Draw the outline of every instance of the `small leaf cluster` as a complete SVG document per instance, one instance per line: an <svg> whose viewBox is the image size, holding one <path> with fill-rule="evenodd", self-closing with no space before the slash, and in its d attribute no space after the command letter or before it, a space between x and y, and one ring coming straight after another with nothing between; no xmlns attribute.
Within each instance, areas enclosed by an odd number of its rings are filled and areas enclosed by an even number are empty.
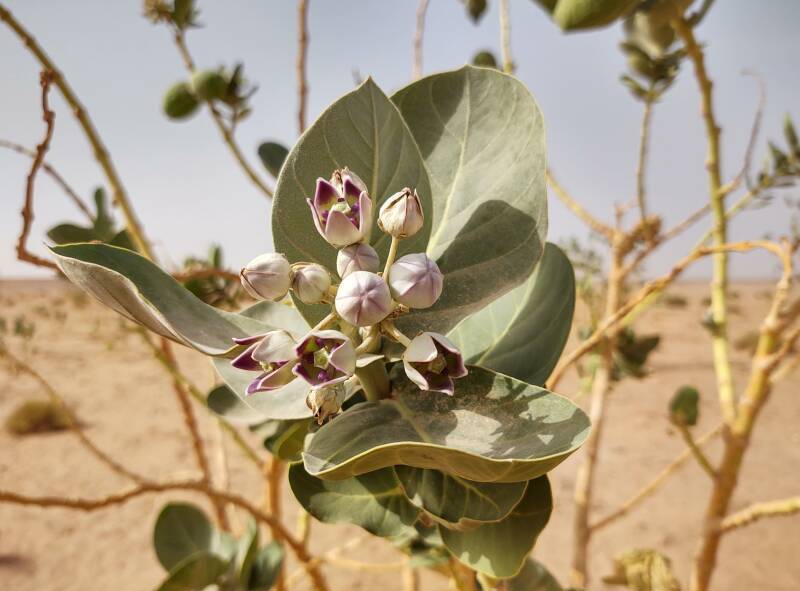
<svg viewBox="0 0 800 591"><path fill-rule="evenodd" d="M229 278L214 274L205 275L206 276L190 277L182 282L183 286L201 300L213 306L231 307L236 303L240 292L238 282ZM190 256L184 259L182 267L182 274L189 274L209 270L224 269L224 259L222 247L217 244L213 244L205 258Z"/></svg>
<svg viewBox="0 0 800 591"><path fill-rule="evenodd" d="M127 230L118 228L113 218L108 210L106 194L103 188L97 188L94 193L95 212L91 226L81 226L71 223L62 223L52 227L46 233L47 237L56 244L64 244L96 241L132 250L136 250Z"/></svg>
<svg viewBox="0 0 800 591"><path fill-rule="evenodd" d="M168 118L175 120L185 119L194 114L202 103L206 103L215 108L223 105L227 110L227 116L232 126L245 118L252 112L248 100L258 89L249 83L243 74L243 64L239 63L230 71L222 67L215 70L207 69L195 71L190 81L178 81L168 88L162 102L163 111Z"/></svg>
<svg viewBox="0 0 800 591"><path fill-rule="evenodd" d="M166 23L171 25L180 31L199 26L197 19L199 12L195 5L195 0L144 0L144 16L154 23Z"/></svg>
<svg viewBox="0 0 800 591"><path fill-rule="evenodd" d="M223 591L266 591L272 588L278 574L284 555L282 547L274 542L260 547L258 526L251 518L242 536L237 539L228 533L216 529L202 510L192 504L180 503L170 503L161 510L154 527L153 540L157 558L168 574L158 589L162 591L202 591L213 585Z"/></svg>

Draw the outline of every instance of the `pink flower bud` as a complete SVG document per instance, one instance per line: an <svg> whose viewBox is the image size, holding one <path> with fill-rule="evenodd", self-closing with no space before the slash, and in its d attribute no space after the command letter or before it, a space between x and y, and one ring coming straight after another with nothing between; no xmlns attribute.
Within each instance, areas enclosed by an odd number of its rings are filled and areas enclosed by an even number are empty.
<svg viewBox="0 0 800 591"><path fill-rule="evenodd" d="M282 299L288 292L291 281L290 275L291 271L289 261L280 253L267 253L258 256L248 263L240 272L241 282L246 292L253 298L274 301Z"/></svg>
<svg viewBox="0 0 800 591"><path fill-rule="evenodd" d="M291 286L294 293L304 304L313 304L320 303L326 296L331 285L331 279L327 270L321 265L314 263L301 263L293 265L293 276Z"/></svg>
<svg viewBox="0 0 800 591"><path fill-rule="evenodd" d="M430 332L425 332L412 339L403 355L403 361L405 372L409 379L423 390L441 392L451 396L455 393L453 379L467 376L467 371L460 353L458 349L451 341L441 334Z"/></svg>
<svg viewBox="0 0 800 591"><path fill-rule="evenodd" d="M421 204L416 190L412 191L408 187L389 197L381 207L378 220L378 225L380 229L394 237L400 239L407 238L417 233L424 226L424 217Z"/></svg>
<svg viewBox="0 0 800 591"><path fill-rule="evenodd" d="M335 307L337 312L344 320L353 325L362 327L376 324L385 318L392 311L393 303L389 288L385 281L377 274L365 271L357 271L347 275L340 284L335 300Z"/></svg>
<svg viewBox="0 0 800 591"><path fill-rule="evenodd" d="M427 308L433 305L441 295L443 287L443 276L437 264L423 253L405 255L399 259L390 267L389 276L389 285L393 296L398 302L411 308Z"/></svg>
<svg viewBox="0 0 800 591"><path fill-rule="evenodd" d="M335 172L330 183L318 177L314 199L306 199L312 211L312 216L317 230L327 242L336 247L342 247L359 242L369 235L372 221L372 203L367 193L365 183L347 168Z"/></svg>
<svg viewBox="0 0 800 591"><path fill-rule="evenodd" d="M292 370L294 374L306 380L314 389L322 388L343 382L354 373L356 365L356 355L354 346L347 336L337 330L322 330L309 332L294 350L298 361Z"/></svg>
<svg viewBox="0 0 800 591"><path fill-rule="evenodd" d="M310 390L306 399L306 404L312 412L314 417L320 426L330 417L338 413L345 399L346 389L344 384L335 384L335 385L317 389Z"/></svg>
<svg viewBox="0 0 800 591"><path fill-rule="evenodd" d="M337 272L342 279L349 274L356 271L362 271L377 272L380 266L380 261L377 252L368 244L361 243L351 245L340 249L337 255Z"/></svg>
<svg viewBox="0 0 800 591"><path fill-rule="evenodd" d="M296 378L292 372L293 362L296 358L295 348L296 344L293 338L286 331L276 330L261 335L233 340L240 345L246 345L247 349L231 362L231 366L247 371L259 371L260 373L249 385L246 392L248 395L258 392L278 389Z"/></svg>

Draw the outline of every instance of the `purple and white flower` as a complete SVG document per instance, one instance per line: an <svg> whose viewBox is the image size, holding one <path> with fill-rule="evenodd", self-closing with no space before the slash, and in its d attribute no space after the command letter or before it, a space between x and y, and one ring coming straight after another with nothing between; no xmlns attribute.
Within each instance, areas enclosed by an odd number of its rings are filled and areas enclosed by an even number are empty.
<svg viewBox="0 0 800 591"><path fill-rule="evenodd" d="M451 341L441 334L430 332L424 332L412 339L402 357L406 376L423 390L441 392L451 396L454 394L454 379L466 376L467 372L461 353Z"/></svg>
<svg viewBox="0 0 800 591"><path fill-rule="evenodd" d="M386 282L377 274L365 271L357 271L347 275L342 281L338 289L335 301L335 307L338 314L346 321L352 325L362 327L374 325L386 318L393 309L393 303L390 291Z"/></svg>
<svg viewBox="0 0 800 591"><path fill-rule="evenodd" d="M309 332L294 349L295 356L297 360L292 370L293 374L307 381L313 389L325 388L343 382L354 373L356 366L356 354L354 346L347 336L337 330L321 330Z"/></svg>
<svg viewBox="0 0 800 591"><path fill-rule="evenodd" d="M295 351L296 343L290 334L282 330L278 330L259 335L234 340L236 343L248 347L230 363L233 367L247 371L259 371L259 375L251 382L246 391L249 396L257 392L274 390L286 385L295 379L292 369L297 356Z"/></svg>
<svg viewBox="0 0 800 591"><path fill-rule="evenodd" d="M388 281L391 293L395 300L408 307L421 309L430 307L436 302L442 293L444 277L436 263L424 254L418 253L403 256L394 263L390 268Z"/></svg>
<svg viewBox="0 0 800 591"><path fill-rule="evenodd" d="M311 209L314 223L319 233L327 242L336 247L344 247L361 241L369 235L372 221L372 204L364 182L356 175L346 168L340 171L335 171L330 182L318 177L314 199L306 199Z"/></svg>

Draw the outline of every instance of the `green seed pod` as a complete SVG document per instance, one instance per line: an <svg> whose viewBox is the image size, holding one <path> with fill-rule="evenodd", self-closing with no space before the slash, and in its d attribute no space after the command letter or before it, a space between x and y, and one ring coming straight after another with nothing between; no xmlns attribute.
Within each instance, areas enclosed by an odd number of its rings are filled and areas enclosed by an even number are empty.
<svg viewBox="0 0 800 591"><path fill-rule="evenodd" d="M610 24L623 15L635 4L637 0L558 0L553 13L554 21L564 30L575 30L602 27Z"/></svg>
<svg viewBox="0 0 800 591"><path fill-rule="evenodd" d="M466 7L469 15L473 21L473 22L477 23L480 18L482 17L486 10L487 6L487 0L466 0Z"/></svg>
<svg viewBox="0 0 800 591"><path fill-rule="evenodd" d="M211 70L200 70L193 75L191 83L194 94L201 99L206 100L220 100L225 96L227 89L228 81L219 71Z"/></svg>
<svg viewBox="0 0 800 591"><path fill-rule="evenodd" d="M491 68L497 69L498 67L497 61L495 57L491 52L487 51L480 51L474 55L472 61L473 65L480 67Z"/></svg>
<svg viewBox="0 0 800 591"><path fill-rule="evenodd" d="M186 118L192 115L196 110L199 105L198 101L187 82L178 82L169 88L166 93L163 100L163 109L165 114L171 119L177 120Z"/></svg>
<svg viewBox="0 0 800 591"><path fill-rule="evenodd" d="M671 401L669 406L670 414L670 420L674 423L678 425L692 426L696 425L699 415L699 393L697 389L691 386L683 386L676 392Z"/></svg>

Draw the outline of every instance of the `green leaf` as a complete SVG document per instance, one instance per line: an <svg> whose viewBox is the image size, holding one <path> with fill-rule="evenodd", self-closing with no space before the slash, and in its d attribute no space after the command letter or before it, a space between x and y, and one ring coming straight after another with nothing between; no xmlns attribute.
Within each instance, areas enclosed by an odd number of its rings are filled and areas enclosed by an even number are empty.
<svg viewBox="0 0 800 591"><path fill-rule="evenodd" d="M451 529L469 530L481 522L494 522L504 519L523 497L527 486L526 482L502 483L484 483L470 481L435 470L415 468L397 465L395 471L402 487L411 503L423 510L437 522Z"/></svg>
<svg viewBox="0 0 800 591"><path fill-rule="evenodd" d="M253 563L247 591L266 591L272 587L278 575L284 556L284 552L280 544L272 542L263 547L257 554Z"/></svg>
<svg viewBox="0 0 800 591"><path fill-rule="evenodd" d="M105 191L102 187L98 187L94 193L94 197L96 212L94 223L94 231L99 236L101 241L106 242L115 234L114 229L114 220L109 214L107 207L107 203Z"/></svg>
<svg viewBox="0 0 800 591"><path fill-rule="evenodd" d="M229 562L209 552L199 552L178 563L158 589L158 591L202 591L217 581L228 570Z"/></svg>
<svg viewBox="0 0 800 591"><path fill-rule="evenodd" d="M280 171L289 152L287 148L281 144L273 142L263 142L258 148L258 155L267 171L276 179L279 175Z"/></svg>
<svg viewBox="0 0 800 591"><path fill-rule="evenodd" d="M307 473L303 465L298 463L289 467L289 482L293 492L298 501L312 516L325 523L349 523L357 525L375 535L383 537L393 537L416 534L413 525L420 512L407 499L393 470L388 468L337 481L322 480Z"/></svg>
<svg viewBox="0 0 800 591"><path fill-rule="evenodd" d="M548 478L544 476L529 482L525 495L521 501L506 519L496 523L483 524L472 530L467 532L439 528L445 547L460 561L476 571L495 578L511 578L519 573L538 536L547 524L552 510L552 498Z"/></svg>
<svg viewBox="0 0 800 591"><path fill-rule="evenodd" d="M311 419L301 419L299 420L270 420L257 430L258 434L264 437L264 445L271 454L286 462L302 462L302 455L305 439L311 426Z"/></svg>
<svg viewBox="0 0 800 591"><path fill-rule="evenodd" d="M518 482L537 477L551 470L579 447L589 433L589 419L582 410L564 397L482 368L471 366L467 377L457 380L454 397L434 392L422 392L407 379L394 379L393 399L358 404L319 429L302 455L309 474L328 479L341 479L398 464L440 470L470 480L482 482Z"/></svg>
<svg viewBox="0 0 800 591"><path fill-rule="evenodd" d="M470 364L478 365L534 385L543 385L557 363L569 336L575 304L575 279L574 272L567 256L554 244L548 242L543 256L534 272L526 282L481 310L465 319L449 334Z"/></svg>
<svg viewBox="0 0 800 591"><path fill-rule="evenodd" d="M246 404L226 385L221 385L214 388L208 393L206 402L209 409L216 414L224 418L229 422L234 424L253 425L264 422L268 418Z"/></svg>
<svg viewBox="0 0 800 591"><path fill-rule="evenodd" d="M242 589L247 589L252 573L252 569L258 552L259 538L259 534L258 525L251 516L248 520L245 532L238 541L236 552L236 561L238 573L238 578Z"/></svg>
<svg viewBox="0 0 800 591"><path fill-rule="evenodd" d="M528 558L522 568L518 575L506 582L507 591L565 591L562 587L551 573L540 563L532 558Z"/></svg>
<svg viewBox="0 0 800 591"><path fill-rule="evenodd" d="M418 148L398 110L370 78L364 83L332 104L303 135L290 152L278 178L272 214L273 236L276 250L285 254L291 262L306 261L319 263L335 272L337 251L317 233L306 198L313 198L317 177L328 179L335 169L347 166L367 184L375 218L383 200L405 187L416 188L420 196L426 221L424 226L414 237L401 241L400 254L425 250L431 226L431 192L427 172ZM391 239L374 225L371 237L372 245L384 259ZM328 312L324 306L298 306L305 317L312 325Z"/></svg>
<svg viewBox="0 0 800 591"><path fill-rule="evenodd" d="M117 312L160 335L209 355L218 356L229 355L233 348L232 338L262 333L271 330L269 326L244 316L217 309L202 302L157 266L139 254L120 248L102 244L73 244L51 248L62 271L74 283Z"/></svg>
<svg viewBox="0 0 800 591"><path fill-rule="evenodd" d="M638 0L558 0L553 13L553 19L565 31L602 27L610 24L625 14Z"/></svg>
<svg viewBox="0 0 800 591"><path fill-rule="evenodd" d="M47 232L47 237L55 243L60 245L65 244L83 242L87 242L99 239L93 228L82 227L69 223L63 223L50 228Z"/></svg>
<svg viewBox="0 0 800 591"><path fill-rule="evenodd" d="M203 551L211 552L218 547L218 534L204 513L194 505L182 503L170 503L162 509L157 519L154 530L154 548L159 561L167 571L171 571L178 563L195 554Z"/></svg>
<svg viewBox="0 0 800 591"><path fill-rule="evenodd" d="M416 311L400 320L399 325L412 334L420 329L446 333L463 318L481 309L529 277L542 253L547 229L544 121L534 98L523 84L515 78L494 70L466 66L458 70L426 77L398 91L393 97L419 146L429 172L433 199L432 230L426 253L436 261L445 276L443 295L432 308Z"/></svg>

